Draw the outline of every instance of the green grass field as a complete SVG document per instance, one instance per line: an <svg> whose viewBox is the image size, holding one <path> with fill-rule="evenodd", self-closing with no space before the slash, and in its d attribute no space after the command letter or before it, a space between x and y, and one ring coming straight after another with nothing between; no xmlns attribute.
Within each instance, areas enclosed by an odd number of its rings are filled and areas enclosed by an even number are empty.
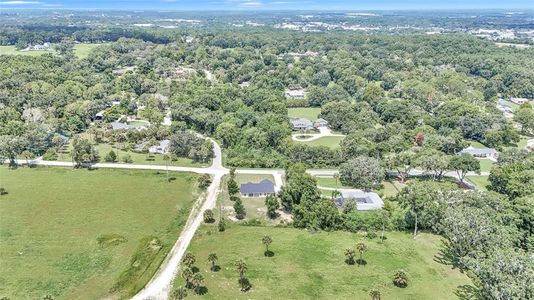
<svg viewBox="0 0 534 300"><path fill-rule="evenodd" d="M337 136L326 136L315 140L309 141L297 141L301 143L306 143L307 145L314 146L325 146L329 147L333 149L336 149L340 147L340 143L344 138L345 137Z"/></svg>
<svg viewBox="0 0 534 300"><path fill-rule="evenodd" d="M374 286L380 290L383 299L457 299L453 292L460 286L470 284L469 278L457 270L437 262L435 257L439 254L440 237L422 232L415 241L408 233L392 232L386 234L387 240L381 245L377 239L370 240L358 234L343 232L324 232L312 233L299 229L275 227L256 227L237 225L231 225L225 232L219 233L214 226L201 226L188 249L196 256L196 266L204 276L207 293L201 297L190 290L188 298L219 299L370 299L369 292ZM345 264L344 249L353 248L360 240L368 246L368 250L363 256L368 265L362 266ZM238 285L238 275L233 264L238 259L242 259L247 263L248 269L246 275L252 285L252 289L245 293L240 291ZM409 278L408 288L396 288L392 282L393 273L401 268L407 271ZM217 252L220 272L210 272L207 258L209 252ZM275 253L273 257L264 256L265 247L261 243L263 235L270 235L273 241L269 249ZM175 280L175 286L184 285L183 279L178 276Z"/></svg>
<svg viewBox="0 0 534 300"><path fill-rule="evenodd" d="M338 177L337 181L334 177L315 177L315 178L317 181L317 185L320 186L334 188L352 188L349 186L343 186L340 181Z"/></svg>
<svg viewBox="0 0 534 300"><path fill-rule="evenodd" d="M305 118L313 122L317 119L321 111L321 108L309 107L301 107L297 108L288 108L288 116L292 118Z"/></svg>
<svg viewBox="0 0 534 300"><path fill-rule="evenodd" d="M0 55L19 55L38 56L47 53L55 53L55 50L37 51L19 51L13 46L0 46ZM74 44L74 51L75 55L79 58L83 58L87 57L90 51L101 44Z"/></svg>
<svg viewBox="0 0 534 300"><path fill-rule="evenodd" d="M155 165L166 165L166 163L163 159L163 154L149 154L141 153L130 151L122 151L122 150L118 152L120 160L124 155L129 154L133 161L132 164ZM201 162L196 162L188 158L183 157L179 157L174 161L169 161L169 166L203 167L208 166L210 162L205 163ZM105 144L97 144L95 146L100 156L100 162L105 162L104 158L112 149L111 145ZM71 161L70 155L67 150L66 153L59 155L58 160L63 161ZM113 148L113 151L118 151ZM69 144L69 149L71 146Z"/></svg>
<svg viewBox="0 0 534 300"><path fill-rule="evenodd" d="M138 267L139 276L130 277L124 284L130 291L141 288L150 279L172 245L176 240L193 204L197 197L196 186L196 175L188 173L173 173L175 180L167 182L165 173L153 171L95 170L60 168L20 168L13 171L0 166L1 185L9 193L0 197L0 296L12 299L41 299L48 293L56 299L99 299L107 297L123 271L132 266L130 260L141 240L158 238L164 245L155 249L147 262ZM103 234L120 236L127 241L116 245L100 246L96 239ZM122 296L115 292L113 296ZM130 293L124 292L123 297Z"/></svg>
<svg viewBox="0 0 534 300"><path fill-rule="evenodd" d="M478 190L487 191L486 185L487 186L490 184L488 178L488 176L467 176L466 179L468 181L475 185L476 189Z"/></svg>
<svg viewBox="0 0 534 300"><path fill-rule="evenodd" d="M490 169L494 166L495 162L489 159L479 159L481 170L483 172L488 172L492 170Z"/></svg>
<svg viewBox="0 0 534 300"><path fill-rule="evenodd" d="M266 213L265 198L257 198L253 197L249 198L245 197L241 197L244 206L247 213L244 220L248 220L256 218L261 218L267 220ZM234 213L233 206L234 202L230 201L227 189L227 181L229 178L229 176L224 176L221 184L221 188L222 192L218 196L218 201L219 205L223 208L224 213L224 217L232 216L236 215ZM274 178L270 175L237 174L236 173L235 179L239 186L241 184L250 182L257 183L264 179L270 179L274 184Z"/></svg>

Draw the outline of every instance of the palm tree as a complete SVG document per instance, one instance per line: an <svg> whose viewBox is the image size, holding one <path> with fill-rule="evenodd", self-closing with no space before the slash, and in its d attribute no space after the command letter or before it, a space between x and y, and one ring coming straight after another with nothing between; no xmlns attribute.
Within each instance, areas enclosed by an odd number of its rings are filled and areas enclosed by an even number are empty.
<svg viewBox="0 0 534 300"><path fill-rule="evenodd" d="M181 286L174 289L171 296L173 300L182 300L187 297L187 289L184 287Z"/></svg>
<svg viewBox="0 0 534 300"><path fill-rule="evenodd" d="M208 256L208 260L211 264L211 270L214 271L215 271L216 263L218 259L218 258L215 252L210 252Z"/></svg>
<svg viewBox="0 0 534 300"><path fill-rule="evenodd" d="M354 264L354 257L355 251L352 249L346 249L345 252L346 259L346 263L352 265Z"/></svg>
<svg viewBox="0 0 534 300"><path fill-rule="evenodd" d="M268 247L270 247L268 246L272 243L272 239L271 237L266 235L262 238L262 242L266 247L266 253L270 252L269 251Z"/></svg>
<svg viewBox="0 0 534 300"><path fill-rule="evenodd" d="M404 270L400 269L402 270L398 270L394 275L393 281L394 285L398 287L405 288L408 284L408 278L407 274Z"/></svg>
<svg viewBox="0 0 534 300"><path fill-rule="evenodd" d="M381 295L379 290L375 288L371 290L369 294L370 295L372 300L379 300L381 299Z"/></svg>
<svg viewBox="0 0 534 300"><path fill-rule="evenodd" d="M191 280L193 276L193 270L192 272L191 268L187 267L182 270L182 277L186 282L186 286L189 287L191 286Z"/></svg>
<svg viewBox="0 0 534 300"><path fill-rule="evenodd" d="M367 247L364 243L361 242L356 245L356 249L358 250L359 254L359 261L360 263L363 262L363 258L362 257L364 252L367 251L368 248Z"/></svg>
<svg viewBox="0 0 534 300"><path fill-rule="evenodd" d="M240 276L240 280L242 281L247 270L248 270L247 265L242 259L240 259L235 262L236 269L238 272Z"/></svg>
<svg viewBox="0 0 534 300"><path fill-rule="evenodd" d="M204 281L204 276L200 273L198 272L194 274L192 279L192 283L196 292L199 293L199 290L202 285Z"/></svg>
<svg viewBox="0 0 534 300"><path fill-rule="evenodd" d="M184 256L183 260L182 260L185 265L190 268L192 267L196 260L194 255L190 252L189 252Z"/></svg>

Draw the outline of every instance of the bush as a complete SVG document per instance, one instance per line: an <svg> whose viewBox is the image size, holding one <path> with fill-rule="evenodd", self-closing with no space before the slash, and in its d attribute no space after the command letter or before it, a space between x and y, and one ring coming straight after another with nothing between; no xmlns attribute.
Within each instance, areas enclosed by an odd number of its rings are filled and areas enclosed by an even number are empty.
<svg viewBox="0 0 534 300"><path fill-rule="evenodd" d="M52 148L51 148L47 150L43 156L43 160L54 161L58 159L58 156L56 151Z"/></svg>
<svg viewBox="0 0 534 300"><path fill-rule="evenodd" d="M205 224L206 223L211 223L215 222L214 214L212 210L211 209L207 209L206 211L205 209L203 216Z"/></svg>
<svg viewBox="0 0 534 300"><path fill-rule="evenodd" d="M122 156L121 160L123 161L121 162L128 163L133 163L133 159L132 159L130 154L125 154L127 155Z"/></svg>
<svg viewBox="0 0 534 300"><path fill-rule="evenodd" d="M220 232L224 232L226 227L226 223L224 219L221 219L218 224L218 231Z"/></svg>
<svg viewBox="0 0 534 300"><path fill-rule="evenodd" d="M236 216L237 219L242 220L246 215L245 207L244 207L240 198L238 198L234 201L234 205L233 206Z"/></svg>
<svg viewBox="0 0 534 300"><path fill-rule="evenodd" d="M377 235L373 230L372 232L371 230L367 232L367 238L372 239L376 238L377 236Z"/></svg>
<svg viewBox="0 0 534 300"><path fill-rule="evenodd" d="M407 274L404 270L400 269L402 270L398 270L394 275L393 281L394 285L398 287L403 288L407 287L408 283L408 278Z"/></svg>
<svg viewBox="0 0 534 300"><path fill-rule="evenodd" d="M198 184L201 189L205 189L209 187L209 186L212 182L211 176L208 174L202 174L198 179Z"/></svg>
<svg viewBox="0 0 534 300"><path fill-rule="evenodd" d="M112 150L105 156L104 160L107 162L115 162L117 160L117 156L115 152Z"/></svg>

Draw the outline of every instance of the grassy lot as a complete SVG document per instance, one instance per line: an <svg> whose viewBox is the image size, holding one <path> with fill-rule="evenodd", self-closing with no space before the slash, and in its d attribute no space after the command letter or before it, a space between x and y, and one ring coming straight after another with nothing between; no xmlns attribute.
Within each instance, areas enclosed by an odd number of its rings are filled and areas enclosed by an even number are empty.
<svg viewBox="0 0 534 300"><path fill-rule="evenodd" d="M488 159L479 159L480 164L482 173L483 172L487 172L491 171L491 169L494 165L495 164L492 160Z"/></svg>
<svg viewBox="0 0 534 300"><path fill-rule="evenodd" d="M488 191L487 190L486 186L490 184L488 178L488 176L468 176L467 175L466 180L475 185L476 189L484 191Z"/></svg>
<svg viewBox="0 0 534 300"><path fill-rule="evenodd" d="M225 232L219 233L214 226L204 226L199 229L189 248L196 257L196 266L204 276L207 293L201 297L190 290L188 298L221 299L370 299L369 292L374 286L380 290L383 299L457 299L453 292L460 286L472 283L467 276L436 261L440 244L440 236L423 233L415 240L407 233L392 232L386 234L387 238L384 244L380 244L378 239L370 240L358 234L343 232L326 232L312 233L299 229L275 227L254 227L238 225L231 225ZM368 265L362 266L345 264L344 249L354 248L356 243L361 241L365 242L369 250L363 255ZM243 259L249 268L246 274L252 285L252 289L245 293L239 291L238 282L238 275L233 264L238 259ZM392 275L402 267L409 275L409 286L403 289L395 287L392 283ZM209 252L217 252L220 272L210 272L207 258ZM273 242L269 249L275 253L273 257L264 256L265 247L260 243L264 235L272 236ZM183 279L178 276L175 280L175 286L184 285Z"/></svg>
<svg viewBox="0 0 534 300"><path fill-rule="evenodd" d="M263 218L267 219L266 214L265 198L248 198L242 197L241 199L247 213L245 219L246 220L256 218ZM227 181L229 178L229 176L224 176L221 185L221 193L219 193L218 203L224 212L224 216L227 217L229 216L234 217L233 202L229 200L229 197L227 189ZM257 183L265 179L270 179L274 184L274 178L270 175L258 175L240 174L236 174L235 179L238 185L250 182Z"/></svg>
<svg viewBox="0 0 534 300"><path fill-rule="evenodd" d="M333 177L315 177L315 178L317 181L318 186L328 187L333 188L347 188L349 189L353 187L347 186L343 186L338 178L337 180Z"/></svg>
<svg viewBox="0 0 534 300"><path fill-rule="evenodd" d="M406 185L406 184L401 183L398 181L384 181L382 182L383 188L377 191L377 192L385 197L393 197L397 195Z"/></svg>
<svg viewBox="0 0 534 300"><path fill-rule="evenodd" d="M481 143L477 141L470 141L470 146L474 148L480 149L487 148L486 146Z"/></svg>
<svg viewBox="0 0 534 300"><path fill-rule="evenodd" d="M0 46L0 55L19 55L38 56L47 53L55 53L55 50L37 51L19 51L13 46ZM83 58L87 57L90 51L101 44L74 44L74 51L75 55L79 58Z"/></svg>
<svg viewBox="0 0 534 300"><path fill-rule="evenodd" d="M0 297L8 297L12 299L41 299L49 293L56 299L99 299L107 296L120 278L126 290L121 294L114 292L115 296L127 296L144 285L152 276L177 237L197 196L196 187L196 175L188 173L174 173L175 180L168 183L164 172L119 170L95 170L59 168L20 168L13 171L0 166L1 184L9 193L0 197L0 274ZM137 268L133 267L130 261L133 254L142 252L146 255L136 261ZM141 250L149 249L150 253L136 250L142 241ZM159 242L146 247L146 240ZM125 270L130 270L129 276L120 276ZM96 241L100 237L101 244Z"/></svg>
<svg viewBox="0 0 534 300"><path fill-rule="evenodd" d="M163 159L163 154L149 154L141 153L130 151L122 151L122 150L118 152L120 160L124 155L129 154L133 160L132 164L157 165L166 165L166 163ZM201 162L196 162L188 158L182 157L178 157L176 161L169 161L169 166L201 167L208 166L210 162L205 163ZM100 156L100 162L104 162L104 158L112 149L111 145L105 144L97 144L95 146ZM72 161L68 150L66 153L59 155L58 160L63 161ZM69 145L69 149L70 149L72 145ZM118 151L117 150L113 148L114 151Z"/></svg>
<svg viewBox="0 0 534 300"><path fill-rule="evenodd" d="M317 119L321 111L321 108L309 107L301 107L297 108L288 108L288 116L292 118L305 118L313 122Z"/></svg>
<svg viewBox="0 0 534 300"><path fill-rule="evenodd" d="M325 146L329 147L333 149L336 149L340 147L340 143L344 138L345 137L337 136L325 136L327 137L322 137L318 139L311 141L297 141L300 142L308 144L306 145L315 146Z"/></svg>

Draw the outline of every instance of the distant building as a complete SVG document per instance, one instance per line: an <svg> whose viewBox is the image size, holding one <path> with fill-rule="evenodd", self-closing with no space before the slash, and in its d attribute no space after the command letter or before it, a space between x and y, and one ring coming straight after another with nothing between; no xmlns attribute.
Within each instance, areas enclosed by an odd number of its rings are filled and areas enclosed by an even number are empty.
<svg viewBox="0 0 534 300"><path fill-rule="evenodd" d="M485 158L493 160L496 160L498 156L498 151L492 148L476 148L469 146L471 147L466 148L461 151L460 150L460 154L468 154L474 156L472 157L481 158Z"/></svg>
<svg viewBox="0 0 534 300"><path fill-rule="evenodd" d="M246 88L250 86L250 82L248 81L244 81L240 83L239 82L239 86L242 88Z"/></svg>
<svg viewBox="0 0 534 300"><path fill-rule="evenodd" d="M359 210L369 210L378 209L382 208L384 204L382 200L379 195L373 192L366 192L359 190L341 190L339 196L334 199L336 206L341 207L348 201L352 200L356 201L358 211Z"/></svg>
<svg viewBox="0 0 534 300"><path fill-rule="evenodd" d="M315 123L313 124L315 128L326 127L327 127L329 123L325 120L321 118L319 118L313 122Z"/></svg>
<svg viewBox="0 0 534 300"><path fill-rule="evenodd" d="M160 141L158 145L151 146L149 149L149 153L158 154L163 154L169 152L170 145L170 141L167 139Z"/></svg>
<svg viewBox="0 0 534 300"><path fill-rule="evenodd" d="M509 107L504 105L498 104L497 103L496 108L499 110L506 113L513 113L512 109Z"/></svg>
<svg viewBox="0 0 534 300"><path fill-rule="evenodd" d="M534 139L531 139L527 141L526 149L529 151L534 151Z"/></svg>
<svg viewBox="0 0 534 300"><path fill-rule="evenodd" d="M300 130L313 129L313 124L312 122L305 118L295 118L291 120L291 125L292 123L293 130Z"/></svg>
<svg viewBox="0 0 534 300"><path fill-rule="evenodd" d="M128 72L132 72L138 67L136 66L130 66L126 67L113 70L112 73L112 74L117 75L123 75L127 73Z"/></svg>
<svg viewBox="0 0 534 300"><path fill-rule="evenodd" d="M304 99L305 97L305 91L302 89L297 89L295 90L286 90L285 93L286 97L293 99Z"/></svg>
<svg viewBox="0 0 534 300"><path fill-rule="evenodd" d="M98 112L96 115L95 113L94 120L95 121L100 121L104 119L104 112L106 111L102 111Z"/></svg>
<svg viewBox="0 0 534 300"><path fill-rule="evenodd" d="M530 102L529 101L528 99L524 98L515 98L513 97L509 99L510 101L511 102L512 102L519 105L526 103Z"/></svg>
<svg viewBox="0 0 534 300"><path fill-rule="evenodd" d="M240 185L240 193L242 197L265 197L269 195L275 195L275 187L273 182L267 179L265 179L258 183L248 183Z"/></svg>

